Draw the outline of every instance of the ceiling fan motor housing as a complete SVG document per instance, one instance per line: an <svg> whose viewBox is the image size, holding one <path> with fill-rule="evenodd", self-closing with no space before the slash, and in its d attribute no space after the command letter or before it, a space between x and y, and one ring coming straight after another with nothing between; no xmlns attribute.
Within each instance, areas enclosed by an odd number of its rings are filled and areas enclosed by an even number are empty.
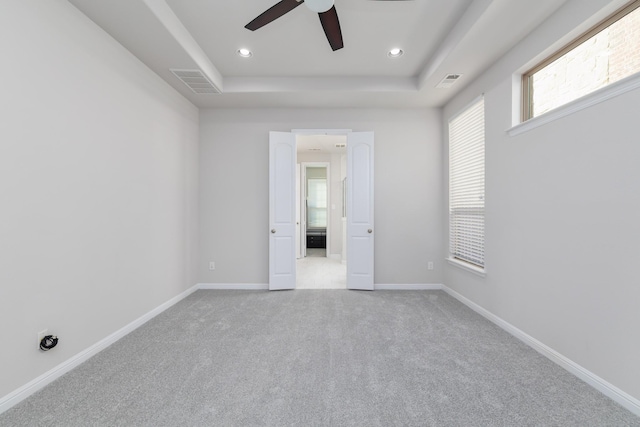
<svg viewBox="0 0 640 427"><path fill-rule="evenodd" d="M312 11L318 13L322 13L328 11L334 4L334 0L305 0L305 5Z"/></svg>

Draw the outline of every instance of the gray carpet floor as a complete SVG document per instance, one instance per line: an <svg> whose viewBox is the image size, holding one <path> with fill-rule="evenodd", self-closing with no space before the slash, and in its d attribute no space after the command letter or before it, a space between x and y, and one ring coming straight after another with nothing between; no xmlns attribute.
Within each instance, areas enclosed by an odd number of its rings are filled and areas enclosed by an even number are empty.
<svg viewBox="0 0 640 427"><path fill-rule="evenodd" d="M0 416L0 426L640 426L640 419L441 291L397 291L302 290L274 292L252 291L198 291L18 405Z"/></svg>

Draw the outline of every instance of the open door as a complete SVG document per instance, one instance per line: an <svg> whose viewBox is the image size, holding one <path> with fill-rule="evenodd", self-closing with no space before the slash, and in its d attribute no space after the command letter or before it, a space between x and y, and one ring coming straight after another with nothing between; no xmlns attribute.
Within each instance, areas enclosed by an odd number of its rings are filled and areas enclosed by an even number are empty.
<svg viewBox="0 0 640 427"><path fill-rule="evenodd" d="M295 134L284 132L270 132L269 137L270 150L269 179L269 260L269 290L295 289L296 280L296 194L296 176L295 172L296 156Z"/></svg>
<svg viewBox="0 0 640 427"><path fill-rule="evenodd" d="M347 131L347 151L346 207L347 227L346 243L347 249L347 289L374 290L374 132L351 132ZM269 137L270 149L269 178L269 290L295 289L296 279L296 237L296 134L285 132L270 132Z"/></svg>
<svg viewBox="0 0 640 427"><path fill-rule="evenodd" d="M374 290L374 188L373 184L374 174L374 143L373 132L349 132L347 136L347 289Z"/></svg>

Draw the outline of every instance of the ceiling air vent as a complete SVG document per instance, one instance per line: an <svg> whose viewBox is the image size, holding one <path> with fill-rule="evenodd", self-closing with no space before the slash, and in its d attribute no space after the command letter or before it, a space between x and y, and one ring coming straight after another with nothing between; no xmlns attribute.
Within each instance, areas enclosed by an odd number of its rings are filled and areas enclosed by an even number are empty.
<svg viewBox="0 0 640 427"><path fill-rule="evenodd" d="M441 88L446 89L451 87L462 75L463 74L447 74L436 86L436 88Z"/></svg>
<svg viewBox="0 0 640 427"><path fill-rule="evenodd" d="M171 72L196 94L216 94L220 93L207 77L199 70L170 69Z"/></svg>

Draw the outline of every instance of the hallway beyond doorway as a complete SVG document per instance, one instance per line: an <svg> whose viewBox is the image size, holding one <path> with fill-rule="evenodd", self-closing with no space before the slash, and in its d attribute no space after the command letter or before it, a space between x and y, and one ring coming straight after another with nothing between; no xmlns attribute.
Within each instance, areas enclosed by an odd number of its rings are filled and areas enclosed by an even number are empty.
<svg viewBox="0 0 640 427"><path fill-rule="evenodd" d="M309 248L307 251L307 257L296 260L297 268L296 289L346 289L346 264L342 264L340 260L336 260L326 257L326 249L315 249Z"/></svg>

